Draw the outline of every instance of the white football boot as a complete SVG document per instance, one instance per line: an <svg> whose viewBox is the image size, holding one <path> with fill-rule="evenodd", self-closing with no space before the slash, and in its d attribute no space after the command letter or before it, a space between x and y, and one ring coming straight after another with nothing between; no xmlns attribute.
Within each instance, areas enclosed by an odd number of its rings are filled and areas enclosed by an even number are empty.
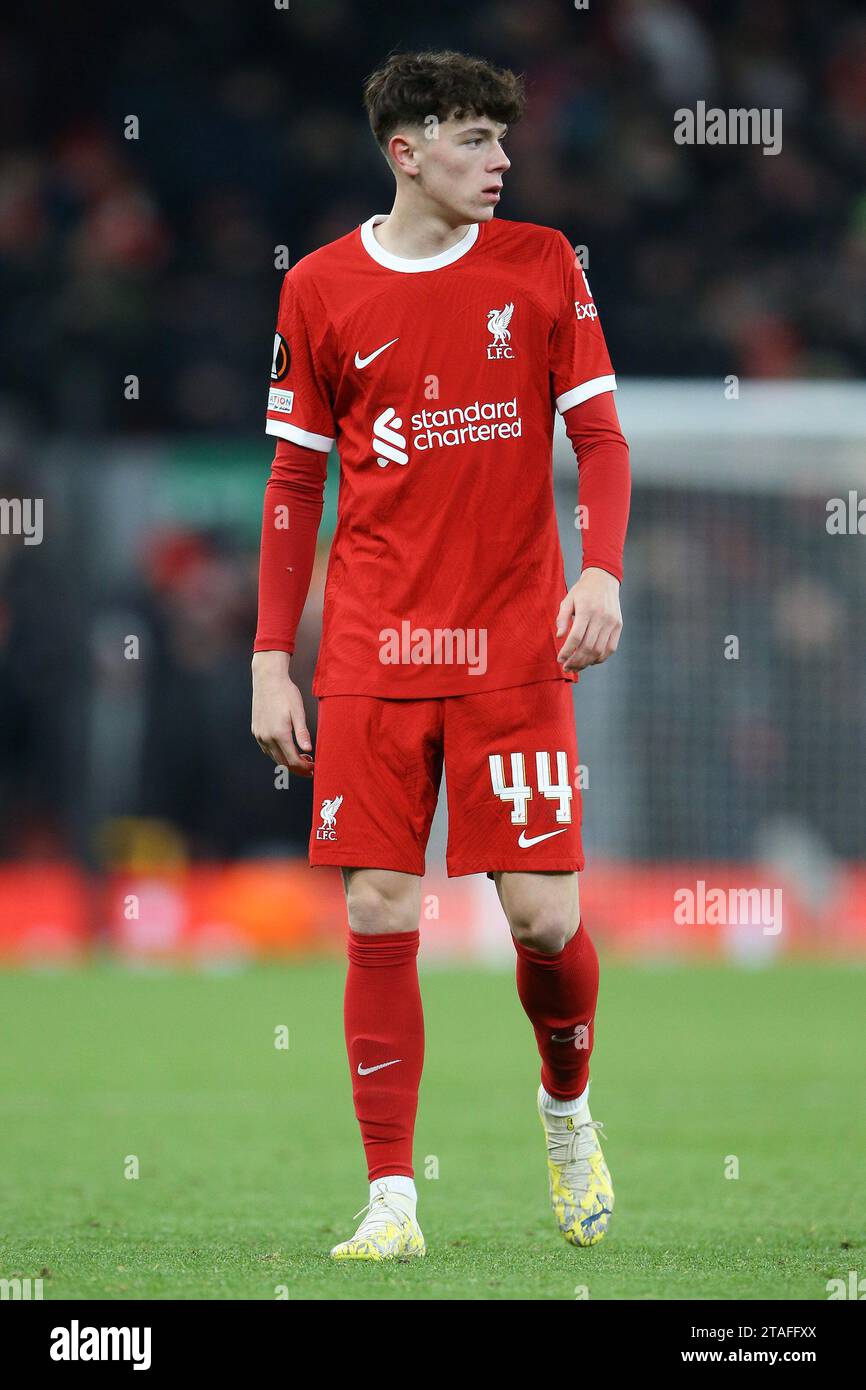
<svg viewBox="0 0 866 1390"><path fill-rule="evenodd" d="M578 1246L592 1246L601 1241L608 1229L614 1204L614 1195L610 1174L603 1156L597 1131L603 1131L603 1123L591 1120L587 1099L577 1113L565 1116L555 1115L542 1107L543 1087L538 1087L538 1113L546 1135L550 1199L560 1232L569 1243Z"/></svg>
<svg viewBox="0 0 866 1390"><path fill-rule="evenodd" d="M356 1216L366 1213L353 1237L333 1247L330 1252L331 1259L384 1260L391 1259L402 1261L425 1256L426 1248L424 1238L415 1218L415 1203L410 1197L389 1190L383 1183L375 1184L375 1194L369 1203Z"/></svg>

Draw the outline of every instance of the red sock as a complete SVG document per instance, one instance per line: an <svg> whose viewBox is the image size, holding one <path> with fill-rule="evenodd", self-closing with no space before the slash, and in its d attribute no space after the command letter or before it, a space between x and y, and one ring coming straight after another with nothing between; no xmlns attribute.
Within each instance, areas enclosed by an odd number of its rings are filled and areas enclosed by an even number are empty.
<svg viewBox="0 0 866 1390"><path fill-rule="evenodd" d="M419 944L419 930L376 935L360 934L348 929L348 965L344 1003L344 1023L355 1110L361 1130L370 1180L389 1175L413 1176L412 1145L424 1051L424 1026L416 960Z"/></svg>
<svg viewBox="0 0 866 1390"><path fill-rule="evenodd" d="M561 1100L575 1099L585 1091L589 1076L589 1061L594 1039L594 1016L598 994L599 968L595 948L583 923L558 955L546 955L515 941L517 956L516 972L518 995L525 1011L533 1025L542 1062L541 1083L550 1095Z"/></svg>

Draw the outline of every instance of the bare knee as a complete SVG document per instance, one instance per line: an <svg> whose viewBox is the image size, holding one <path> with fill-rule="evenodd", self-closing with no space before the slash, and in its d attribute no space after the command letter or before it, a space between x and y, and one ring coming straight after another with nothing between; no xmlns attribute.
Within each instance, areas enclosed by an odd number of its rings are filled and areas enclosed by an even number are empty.
<svg viewBox="0 0 866 1390"><path fill-rule="evenodd" d="M527 916L514 916L510 923L512 934L520 944L546 955L558 955L575 933L576 925L573 915L557 908L541 909Z"/></svg>
<svg viewBox="0 0 866 1390"><path fill-rule="evenodd" d="M578 877L574 872L550 873L500 873L494 879L503 909L515 940L526 947L548 955L557 955L573 937L580 923L580 903Z"/></svg>
<svg viewBox="0 0 866 1390"><path fill-rule="evenodd" d="M343 877L350 928L356 933L373 935L417 930L420 911L420 879L416 876L389 870L359 869L343 869Z"/></svg>

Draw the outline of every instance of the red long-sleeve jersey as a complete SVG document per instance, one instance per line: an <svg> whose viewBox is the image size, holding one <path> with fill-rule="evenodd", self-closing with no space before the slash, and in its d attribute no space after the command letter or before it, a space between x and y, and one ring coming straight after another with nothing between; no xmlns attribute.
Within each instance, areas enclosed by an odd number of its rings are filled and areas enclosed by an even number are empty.
<svg viewBox="0 0 866 1390"><path fill-rule="evenodd" d="M473 226L457 246L426 260L404 260L378 246L371 221L297 264L284 280L274 346L267 429L280 440L265 494L260 567L259 623L253 648L291 651L312 568L328 453L336 439L340 458L338 521L328 568L322 642L313 687L315 695L353 693L422 698L563 678L554 623L566 584L553 504L552 441L554 410L562 412L578 458L583 529L583 567L598 566L620 578L629 502L628 452L613 405L615 379L587 280L564 236L543 227L499 221ZM483 674L464 663L415 660L414 633L485 633L487 658ZM408 660L382 659L396 633Z"/></svg>

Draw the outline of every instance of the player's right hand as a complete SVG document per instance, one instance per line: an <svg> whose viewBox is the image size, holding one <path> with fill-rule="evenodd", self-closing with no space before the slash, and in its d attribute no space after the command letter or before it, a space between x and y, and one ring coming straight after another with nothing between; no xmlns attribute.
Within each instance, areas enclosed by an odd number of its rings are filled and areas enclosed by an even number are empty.
<svg viewBox="0 0 866 1390"><path fill-rule="evenodd" d="M285 653L256 653L257 657L282 657L281 661L253 661L252 733L260 748L278 765L288 767L289 773L308 778L313 775L312 743L307 726L301 691L289 676Z"/></svg>

